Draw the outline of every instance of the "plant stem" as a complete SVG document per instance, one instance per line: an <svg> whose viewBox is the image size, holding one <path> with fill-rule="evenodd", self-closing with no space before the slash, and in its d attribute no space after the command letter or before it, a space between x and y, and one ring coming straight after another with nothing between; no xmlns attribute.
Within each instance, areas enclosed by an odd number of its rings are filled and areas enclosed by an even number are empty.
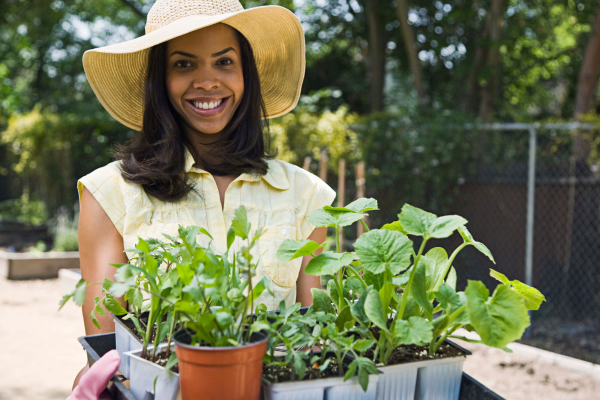
<svg viewBox="0 0 600 400"><path fill-rule="evenodd" d="M369 232L370 230L364 221L364 219L361 219L360 221L363 226L365 230L365 232Z"/></svg>
<svg viewBox="0 0 600 400"><path fill-rule="evenodd" d="M171 311L175 314L173 314L173 319L171 324L170 331L168 337L167 347L166 354L166 358L168 359L170 355L170 349L171 341L175 324L175 323L177 319L177 312L175 311Z"/></svg>
<svg viewBox="0 0 600 400"><path fill-rule="evenodd" d="M424 250L426 244L429 238L427 237L423 237L423 240L416 257L414 263L410 276L405 288L404 292L402 296L402 301L401 306L394 319L398 318L402 320L405 309L408 297L412 283L414 279L415 273L421 256Z"/></svg>
<svg viewBox="0 0 600 400"><path fill-rule="evenodd" d="M336 251L337 253L341 253L340 238L339 232L339 228L336 224L335 228L336 238Z"/></svg>
<svg viewBox="0 0 600 400"><path fill-rule="evenodd" d="M347 267L354 275L357 279L359 279L364 288L366 288L368 286L362 277L352 266L352 265L347 266Z"/></svg>
<svg viewBox="0 0 600 400"><path fill-rule="evenodd" d="M432 356L436 353L439 348L450 334L465 325L459 325L452 328L446 330L446 331L440 338L436 343L435 338L430 345L429 353L431 357Z"/></svg>
<svg viewBox="0 0 600 400"><path fill-rule="evenodd" d="M449 271L455 258L460 251L470 243L465 242L457 248L455 250L450 257L448 261L443 274L440 274L438 279L442 279L442 282L435 282L436 287L439 287L442 283L444 278L445 278Z"/></svg>

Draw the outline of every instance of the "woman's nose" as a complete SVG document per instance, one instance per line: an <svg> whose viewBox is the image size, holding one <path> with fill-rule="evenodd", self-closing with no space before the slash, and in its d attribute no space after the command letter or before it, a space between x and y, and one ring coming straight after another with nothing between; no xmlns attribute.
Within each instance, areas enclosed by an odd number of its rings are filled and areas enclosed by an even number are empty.
<svg viewBox="0 0 600 400"><path fill-rule="evenodd" d="M198 89L209 90L216 89L220 87L220 82L216 73L208 67L204 68L199 68L196 74L192 83L194 89Z"/></svg>

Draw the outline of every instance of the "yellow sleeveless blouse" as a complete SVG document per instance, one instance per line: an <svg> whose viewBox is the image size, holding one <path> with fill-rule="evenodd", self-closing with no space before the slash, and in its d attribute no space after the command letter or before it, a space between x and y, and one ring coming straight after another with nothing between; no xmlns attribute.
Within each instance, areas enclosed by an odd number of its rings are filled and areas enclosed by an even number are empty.
<svg viewBox="0 0 600 400"><path fill-rule="evenodd" d="M194 159L186 148L185 170L196 190L191 192L183 199L173 202L164 202L146 194L141 185L128 182L122 178L118 160L90 173L78 181L78 189L80 197L84 185L88 189L107 214L123 238L124 249L133 249L140 238L165 238L161 233L177 236L178 226L196 225L205 228L213 236L212 248L219 252L225 252L227 230L238 207L245 206L253 234L259 227L266 231L258 241L253 250L254 260L259 260L256 275L253 279L256 283L265 276L269 278L272 295L265 291L257 301L266 305L269 310L277 309L282 299L288 306L296 302L296 283L301 265L301 258L282 264L277 263L276 251L285 239L299 240L308 238L314 229L306 217L311 211L333 203L336 193L326 183L311 173L289 163L279 160L268 160L268 174L263 175L243 173L231 183L226 192L222 209L217 186L211 174L194 166ZM204 235L198 235L199 245L207 246L210 239ZM237 237L231 249L238 251L243 243Z"/></svg>

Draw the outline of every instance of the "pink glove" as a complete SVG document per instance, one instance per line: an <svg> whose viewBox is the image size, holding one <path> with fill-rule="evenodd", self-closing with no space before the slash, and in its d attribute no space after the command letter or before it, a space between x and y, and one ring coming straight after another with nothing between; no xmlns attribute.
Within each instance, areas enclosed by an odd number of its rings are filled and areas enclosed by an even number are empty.
<svg viewBox="0 0 600 400"><path fill-rule="evenodd" d="M72 393L66 400L110 400L114 399L106 389L109 381L118 369L120 365L120 358L117 350L111 350L92 365L87 373L81 377L78 386L74 389Z"/></svg>

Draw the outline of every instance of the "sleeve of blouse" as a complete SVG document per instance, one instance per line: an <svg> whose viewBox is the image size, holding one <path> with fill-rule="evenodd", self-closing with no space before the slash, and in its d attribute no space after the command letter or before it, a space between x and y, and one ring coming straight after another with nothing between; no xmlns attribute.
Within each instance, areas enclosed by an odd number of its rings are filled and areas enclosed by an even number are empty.
<svg viewBox="0 0 600 400"><path fill-rule="evenodd" d="M336 192L332 188L319 178L313 175L312 186L308 191L310 195L301 208L303 211L301 226L302 238L307 239L315 228L315 226L310 223L308 219L308 214L315 210L323 207L327 205L331 205L336 196Z"/></svg>
<svg viewBox="0 0 600 400"><path fill-rule="evenodd" d="M125 204L121 188L122 177L117 162L113 162L79 179L77 184L80 202L83 188L85 186L99 203L115 226L120 234L123 235L124 222L125 218Z"/></svg>

